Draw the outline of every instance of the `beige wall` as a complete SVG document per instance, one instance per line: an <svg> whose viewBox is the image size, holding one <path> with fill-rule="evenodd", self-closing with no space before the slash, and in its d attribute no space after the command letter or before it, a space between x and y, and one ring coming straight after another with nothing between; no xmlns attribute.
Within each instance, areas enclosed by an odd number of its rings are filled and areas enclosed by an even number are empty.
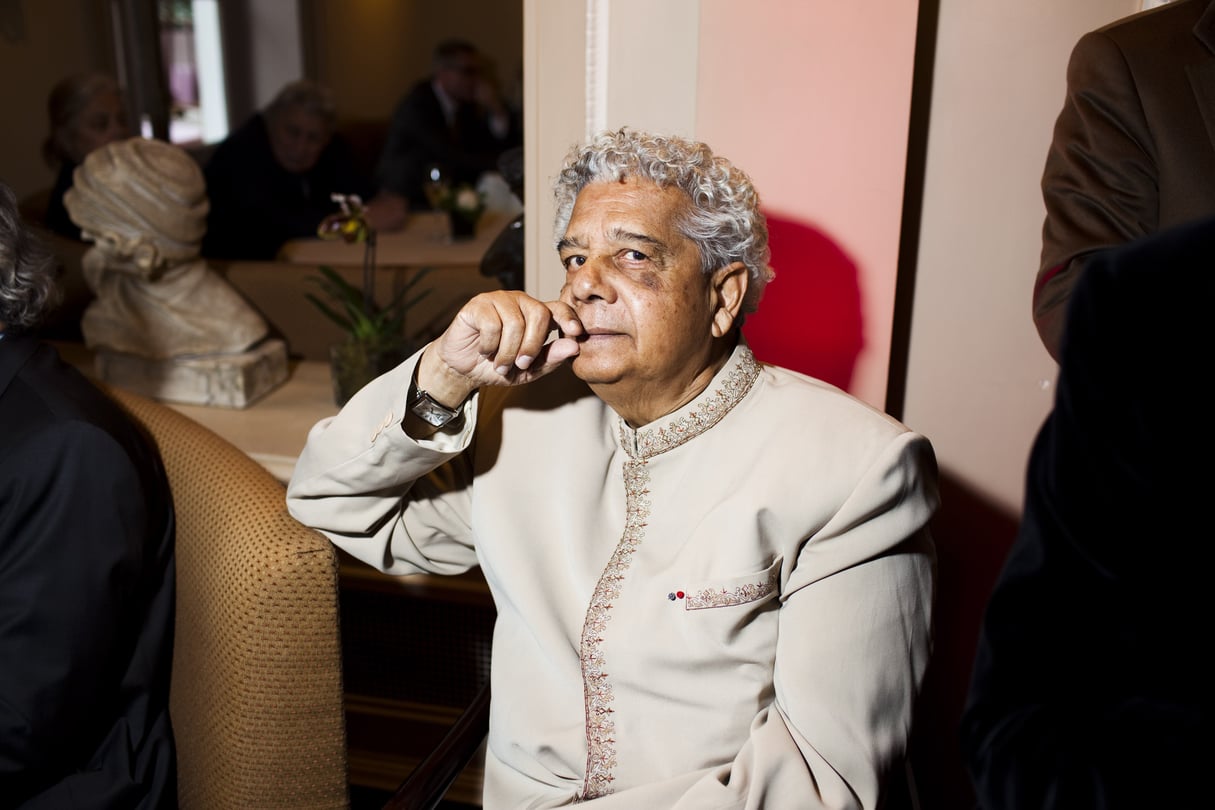
<svg viewBox="0 0 1215 810"><path fill-rule="evenodd" d="M671 33L663 50L645 46L646 5L635 0L526 0L529 187L539 189L538 217L529 222L529 286L540 295L552 295L560 285L560 270L551 259L547 185L570 143L585 136L592 119L606 102L606 121L695 132L752 173L767 203L821 225L858 259L864 296L866 340L854 392L878 406L883 404L906 144L917 3L907 1L884 8L882 13L830 1L762 0L744 5L721 0L674 0L664 7L683 10L684 29L653 26ZM1053 121L1061 103L1066 59L1074 40L1087 29L1139 9L1139 0L1079 0L1069 3L940 0L927 160L903 419L932 438L943 466L1008 513L1019 512L1025 459L1033 436L1050 405L1055 367L1036 339L1029 313L1029 295L1036 263L1043 212L1038 183ZM688 84L695 83L695 106L687 107ZM697 76L686 75L687 60L697 60ZM700 31L694 40L685 35L689 25Z"/></svg>
<svg viewBox="0 0 1215 810"><path fill-rule="evenodd" d="M769 0L741 4L724 0L669 0L657 7L643 0L585 0L581 3L535 0L526 6L525 20L536 47L527 49L531 58L563 68L528 70L527 128L543 141L530 143L528 180L539 192L540 216L528 225L534 251L529 252L530 289L543 296L556 295L562 276L551 250L551 213L547 187L569 145L598 129L626 125L702 138L751 174L768 208L825 232L857 262L866 340L850 389L879 408L884 403L898 247L914 36L915 3L904 2L872 26L872 13L855 4ZM779 267L773 295L780 295L779 274L800 272L801 267ZM837 81L840 74L852 77L846 86Z"/></svg>
<svg viewBox="0 0 1215 810"><path fill-rule="evenodd" d="M0 75L3 79L3 122L0 126L0 179L12 187L19 198L51 185L55 176L41 159L41 144L47 133L46 103L50 90L57 81L74 72L96 69L114 69L104 3L87 0L15 0L0 5Z"/></svg>
<svg viewBox="0 0 1215 810"><path fill-rule="evenodd" d="M1136 0L1096 0L1001 2L997 0L940 0L933 66L931 96L903 420L931 438L941 466L942 505L933 525L939 559L935 657L925 687L912 760L928 807L967 808L974 805L956 741L983 610L1019 521L1027 457L1035 435L1052 404L1056 366L1041 346L1031 321L1030 296L1037 266L1043 213L1039 182L1054 120L1063 101L1066 62L1072 45L1082 32L1138 9Z"/></svg>
<svg viewBox="0 0 1215 810"><path fill-rule="evenodd" d="M504 94L517 96L522 68L522 0L462 0L458 2L431 2L427 0L311 0L304 7L312 7L316 79L330 86L339 100L340 115L353 118L387 118L397 102L413 83L429 74L432 49L443 39L457 37L469 40L481 50L493 64Z"/></svg>
<svg viewBox="0 0 1215 810"><path fill-rule="evenodd" d="M752 176L768 210L821 231L855 262L860 295L863 345L849 391L880 409L885 401L904 180L917 3L906 0L884 4L879 14L868 4L794 0L753 0L745 5L729 0L702 0L696 135L742 166ZM815 270L786 255L784 265L774 258L776 277L767 295L782 295L782 279Z"/></svg>
<svg viewBox="0 0 1215 810"><path fill-rule="evenodd" d="M261 109L269 103L285 84L303 77L306 73L302 56L302 39L300 10L296 3L283 0L243 0L245 18L239 23L249 27L253 40L247 74L242 77L227 77L228 84L248 83L255 109ZM246 116L239 115L229 123L233 129L243 124Z"/></svg>
<svg viewBox="0 0 1215 810"><path fill-rule="evenodd" d="M1030 297L1039 254L1043 208L1039 183L1052 128L1064 97L1066 60L1076 39L1086 30L1138 10L1138 0L1073 0L1067 3L1032 0L1016 3L941 0L923 207L904 419L932 438L943 467L1013 514L1020 511L1025 463L1031 441L1051 405L1056 367L1039 343L1030 315Z"/></svg>

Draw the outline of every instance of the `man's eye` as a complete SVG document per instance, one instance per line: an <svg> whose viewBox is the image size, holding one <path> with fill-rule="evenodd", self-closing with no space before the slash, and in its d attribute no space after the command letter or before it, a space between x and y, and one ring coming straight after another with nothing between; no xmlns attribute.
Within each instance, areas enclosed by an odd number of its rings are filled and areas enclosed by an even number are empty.
<svg viewBox="0 0 1215 810"><path fill-rule="evenodd" d="M563 261L564 267L568 270L574 269L583 266L586 261L586 256L574 255L565 258Z"/></svg>
<svg viewBox="0 0 1215 810"><path fill-rule="evenodd" d="M649 259L648 255L638 250L631 249L623 251L622 256L626 261L633 262L644 262Z"/></svg>

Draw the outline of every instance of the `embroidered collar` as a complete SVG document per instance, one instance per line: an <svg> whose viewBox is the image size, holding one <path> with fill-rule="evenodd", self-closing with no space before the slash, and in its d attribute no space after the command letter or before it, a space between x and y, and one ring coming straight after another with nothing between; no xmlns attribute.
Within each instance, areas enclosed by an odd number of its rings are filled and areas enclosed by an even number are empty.
<svg viewBox="0 0 1215 810"><path fill-rule="evenodd" d="M760 366L747 346L740 341L727 362L701 394L682 408L648 426L635 430L628 426L624 419L620 419L620 442L631 458L648 459L677 447L710 429L747 395L759 374Z"/></svg>

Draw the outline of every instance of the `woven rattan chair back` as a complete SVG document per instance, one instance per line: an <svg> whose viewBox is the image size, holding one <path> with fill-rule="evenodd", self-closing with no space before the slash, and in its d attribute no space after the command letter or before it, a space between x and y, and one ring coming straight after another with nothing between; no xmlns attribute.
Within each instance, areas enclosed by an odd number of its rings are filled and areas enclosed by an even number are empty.
<svg viewBox="0 0 1215 810"><path fill-rule="evenodd" d="M184 810L238 808L347 808L346 752L338 613L337 557L329 541L298 523L286 512L283 486L248 456L206 428L160 403L112 388L108 392L151 434L165 462L177 516L177 586L176 629L170 704L178 751L180 807Z"/></svg>

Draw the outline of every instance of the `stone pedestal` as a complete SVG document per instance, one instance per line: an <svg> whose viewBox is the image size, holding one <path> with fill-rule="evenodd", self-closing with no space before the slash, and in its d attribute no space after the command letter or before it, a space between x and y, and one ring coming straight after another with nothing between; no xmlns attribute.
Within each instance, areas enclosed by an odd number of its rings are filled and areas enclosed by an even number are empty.
<svg viewBox="0 0 1215 810"><path fill-rule="evenodd" d="M160 360L102 350L96 353L94 363L97 377L106 382L159 400L190 404L232 408L244 408L269 392L288 378L287 352L285 343L280 339L268 339L243 353L179 358Z"/></svg>

